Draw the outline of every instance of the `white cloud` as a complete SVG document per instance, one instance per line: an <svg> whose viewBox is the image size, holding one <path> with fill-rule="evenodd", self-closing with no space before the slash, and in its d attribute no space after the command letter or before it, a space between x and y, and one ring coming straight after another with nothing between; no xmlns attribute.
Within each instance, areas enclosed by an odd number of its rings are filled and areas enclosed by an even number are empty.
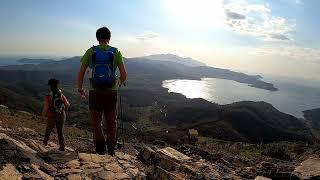
<svg viewBox="0 0 320 180"><path fill-rule="evenodd" d="M255 48L251 51L248 51L252 54L260 56L278 56L282 57L291 58L299 60L313 61L320 60L320 49L311 48L307 48L296 46L282 46L280 47L267 47Z"/></svg>
<svg viewBox="0 0 320 180"><path fill-rule="evenodd" d="M141 34L135 37L137 40L147 41L150 40L157 38L160 36L158 33L151 31L146 31Z"/></svg>
<svg viewBox="0 0 320 180"><path fill-rule="evenodd" d="M286 19L282 17L276 16L273 15L271 10L268 4L253 4L248 2L244 0L238 1L231 1L225 2L223 7L225 10L227 27L236 32L250 35L269 41L285 41L292 40L291 33L295 27L295 23L291 21L291 22Z"/></svg>

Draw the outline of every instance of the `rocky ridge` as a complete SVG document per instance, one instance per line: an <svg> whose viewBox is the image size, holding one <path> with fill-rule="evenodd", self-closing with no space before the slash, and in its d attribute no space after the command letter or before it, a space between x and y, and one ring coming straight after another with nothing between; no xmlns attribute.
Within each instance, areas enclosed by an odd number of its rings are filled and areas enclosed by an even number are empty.
<svg viewBox="0 0 320 180"><path fill-rule="evenodd" d="M320 179L320 167L319 148L312 149L293 160L282 160L268 157L260 156L252 158L243 154L244 152L235 151L231 154L232 148L224 146L222 142L217 143L222 148L220 148L212 142L207 141L201 145L201 141L196 145L163 146L138 143L127 143L125 154L122 150L117 151L114 157L106 155L98 155L93 153L92 140L79 137L68 137L66 140L68 147L66 152L58 151L57 140L54 133L49 146L43 146L41 142L44 133L37 129L41 124L34 125L38 117L33 117L34 115L21 112L13 113L0 114L0 179L269 179ZM232 145L234 149L250 149L250 146L257 146L242 143ZM34 123L29 126L27 122L18 122L22 119L29 119Z"/></svg>

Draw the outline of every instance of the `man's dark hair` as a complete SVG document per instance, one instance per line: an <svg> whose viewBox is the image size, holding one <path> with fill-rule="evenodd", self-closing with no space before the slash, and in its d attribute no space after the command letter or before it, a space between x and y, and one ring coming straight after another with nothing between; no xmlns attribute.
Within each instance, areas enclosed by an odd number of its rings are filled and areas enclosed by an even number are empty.
<svg viewBox="0 0 320 180"><path fill-rule="evenodd" d="M96 37L99 42L101 40L104 39L110 40L111 36L111 31L106 27L103 27L99 28L96 32Z"/></svg>

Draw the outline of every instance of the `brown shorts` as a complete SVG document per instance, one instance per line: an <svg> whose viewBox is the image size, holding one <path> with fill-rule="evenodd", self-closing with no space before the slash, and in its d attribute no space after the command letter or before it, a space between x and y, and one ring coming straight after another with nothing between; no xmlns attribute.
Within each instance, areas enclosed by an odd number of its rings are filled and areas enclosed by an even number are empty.
<svg viewBox="0 0 320 180"><path fill-rule="evenodd" d="M117 91L113 90L90 90L89 93L89 109L92 110L100 111L105 110L103 111L108 111L116 109L117 99Z"/></svg>

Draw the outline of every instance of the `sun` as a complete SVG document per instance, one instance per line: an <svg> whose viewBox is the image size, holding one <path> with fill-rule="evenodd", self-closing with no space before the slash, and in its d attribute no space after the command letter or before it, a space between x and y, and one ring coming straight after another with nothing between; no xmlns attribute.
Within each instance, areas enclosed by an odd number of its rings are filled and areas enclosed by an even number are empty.
<svg viewBox="0 0 320 180"><path fill-rule="evenodd" d="M195 26L215 26L223 24L223 23L225 16L223 6L223 0L166 0L166 8L168 12L169 17L173 20L177 21L179 23L188 24L186 25Z"/></svg>

